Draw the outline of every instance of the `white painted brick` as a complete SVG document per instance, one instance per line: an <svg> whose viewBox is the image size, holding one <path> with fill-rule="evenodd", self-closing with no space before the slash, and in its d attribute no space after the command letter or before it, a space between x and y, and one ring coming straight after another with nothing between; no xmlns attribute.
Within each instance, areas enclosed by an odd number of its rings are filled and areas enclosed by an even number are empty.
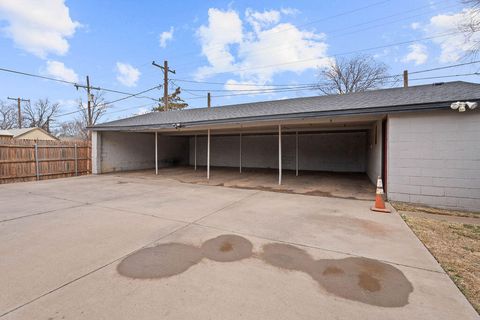
<svg viewBox="0 0 480 320"><path fill-rule="evenodd" d="M398 193L388 192L388 200L391 201L407 202L411 202L410 199L410 195L406 194Z"/></svg>
<svg viewBox="0 0 480 320"><path fill-rule="evenodd" d="M420 193L423 195L442 196L446 195L445 194L445 191L443 187L442 187L423 186L420 189Z"/></svg>
<svg viewBox="0 0 480 320"><path fill-rule="evenodd" d="M465 114L453 113L448 111L429 112L389 115L388 128L389 141L388 148L388 175L389 197L397 198L400 193L403 199L407 198L403 193L407 192L409 201L434 206L474 210L480 211L480 141L480 112Z"/></svg>

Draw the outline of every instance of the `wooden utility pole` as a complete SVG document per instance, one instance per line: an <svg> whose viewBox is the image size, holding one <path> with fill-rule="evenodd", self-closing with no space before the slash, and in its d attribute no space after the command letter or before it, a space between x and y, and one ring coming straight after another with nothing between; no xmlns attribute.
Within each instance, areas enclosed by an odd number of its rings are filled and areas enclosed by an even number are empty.
<svg viewBox="0 0 480 320"><path fill-rule="evenodd" d="M207 94L207 103L209 109L211 106L211 96L209 91Z"/></svg>
<svg viewBox="0 0 480 320"><path fill-rule="evenodd" d="M7 97L7 99L11 100L15 100L17 101L18 113L18 127L21 128L22 128L22 119L21 106L21 102L30 102L30 100L29 99L25 99L21 98L20 97L16 98Z"/></svg>
<svg viewBox="0 0 480 320"><path fill-rule="evenodd" d="M162 69L164 74L164 111L167 111L169 106L168 105L168 71L174 74L177 72L174 70L170 70L168 66L168 62L166 59L164 62L164 65L162 66L158 64L154 61L152 61L152 65Z"/></svg>
<svg viewBox="0 0 480 320"><path fill-rule="evenodd" d="M408 86L408 70L404 70L403 73L403 79L404 87L407 88Z"/></svg>
<svg viewBox="0 0 480 320"><path fill-rule="evenodd" d="M89 77L87 74L86 79L87 87L86 85L87 93L87 103L88 121L88 126L90 126L92 125L92 121L91 102L91 97L90 88L91 90L90 84Z"/></svg>

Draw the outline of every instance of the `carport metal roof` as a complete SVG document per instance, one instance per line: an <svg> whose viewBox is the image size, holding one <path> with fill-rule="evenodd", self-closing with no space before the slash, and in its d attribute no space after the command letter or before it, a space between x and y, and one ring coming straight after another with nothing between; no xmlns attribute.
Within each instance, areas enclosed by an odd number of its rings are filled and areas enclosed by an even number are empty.
<svg viewBox="0 0 480 320"><path fill-rule="evenodd" d="M480 84L459 81L429 85L423 85L404 88L391 88L339 95L320 96L249 103L209 108L201 108L160 112L155 112L100 124L90 128L95 131L118 130L125 131L148 130L170 128L175 124L180 124L185 127L200 126L238 122L283 120L300 119L314 117L324 117L354 115L383 114L387 113L413 111L444 109L449 107L451 103L460 100L468 100L473 101L480 100Z"/></svg>

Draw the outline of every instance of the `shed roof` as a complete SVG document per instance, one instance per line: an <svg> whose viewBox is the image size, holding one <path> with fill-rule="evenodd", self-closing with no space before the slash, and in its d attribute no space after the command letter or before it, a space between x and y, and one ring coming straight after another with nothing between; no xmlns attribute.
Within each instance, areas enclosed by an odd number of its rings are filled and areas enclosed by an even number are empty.
<svg viewBox="0 0 480 320"><path fill-rule="evenodd" d="M30 127L26 128L16 128L5 130L0 130L0 136L9 136L15 138L19 138L23 135L31 131L35 130L39 130L43 132L45 134L52 137L52 138L57 139L57 138L41 128L37 127Z"/></svg>
<svg viewBox="0 0 480 320"><path fill-rule="evenodd" d="M92 130L115 130L143 128L161 128L170 127L175 123L190 125L216 123L227 123L236 121L286 119L301 117L329 115L360 114L382 112L411 111L415 110L445 108L452 102L460 100L480 100L480 84L458 81L453 82L397 88L383 89L338 95L319 96L278 100L231 105L210 108L199 108L161 112L154 112L96 125Z"/></svg>

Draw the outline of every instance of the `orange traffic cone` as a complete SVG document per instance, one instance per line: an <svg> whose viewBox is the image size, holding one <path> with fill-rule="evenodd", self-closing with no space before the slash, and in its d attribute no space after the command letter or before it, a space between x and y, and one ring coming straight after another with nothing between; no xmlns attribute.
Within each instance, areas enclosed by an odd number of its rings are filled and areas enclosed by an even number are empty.
<svg viewBox="0 0 480 320"><path fill-rule="evenodd" d="M374 211L387 213L391 212L390 210L386 208L383 198L384 191L383 190L383 185L380 175L377 180L377 184L376 193L375 203L373 207L371 207L371 210Z"/></svg>

